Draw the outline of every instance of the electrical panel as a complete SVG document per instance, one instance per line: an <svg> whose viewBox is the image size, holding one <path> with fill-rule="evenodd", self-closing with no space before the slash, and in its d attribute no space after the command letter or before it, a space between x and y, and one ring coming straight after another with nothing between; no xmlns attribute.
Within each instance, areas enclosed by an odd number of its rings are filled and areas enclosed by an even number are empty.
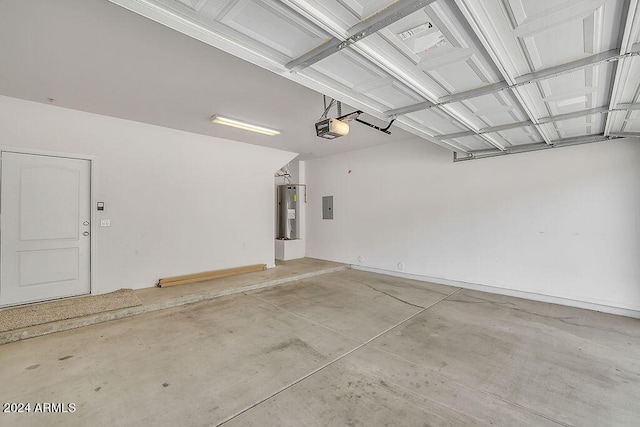
<svg viewBox="0 0 640 427"><path fill-rule="evenodd" d="M325 219L333 219L333 196L323 196L322 199L322 218Z"/></svg>

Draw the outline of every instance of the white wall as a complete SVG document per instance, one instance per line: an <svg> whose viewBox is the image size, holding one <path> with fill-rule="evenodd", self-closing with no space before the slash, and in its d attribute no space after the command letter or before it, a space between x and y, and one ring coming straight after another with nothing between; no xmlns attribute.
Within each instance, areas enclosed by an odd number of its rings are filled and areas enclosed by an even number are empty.
<svg viewBox="0 0 640 427"><path fill-rule="evenodd" d="M633 310L640 309L640 140L626 140L587 145L457 163L452 163L451 153L429 143L417 141L380 146L307 162L307 178L309 198L307 213L307 256L349 263L366 267L433 278L445 283L464 282L470 287L481 285L532 293ZM334 221L321 220L321 198L325 195L334 195Z"/></svg>
<svg viewBox="0 0 640 427"><path fill-rule="evenodd" d="M139 288L152 286L162 277L261 263L274 266L273 224L274 172L297 154L108 117L0 96L0 145L95 156L95 200L105 202L106 210L101 214L93 206L94 224L94 271L92 293L103 293L124 287ZM97 227L100 218L111 218L111 227Z"/></svg>

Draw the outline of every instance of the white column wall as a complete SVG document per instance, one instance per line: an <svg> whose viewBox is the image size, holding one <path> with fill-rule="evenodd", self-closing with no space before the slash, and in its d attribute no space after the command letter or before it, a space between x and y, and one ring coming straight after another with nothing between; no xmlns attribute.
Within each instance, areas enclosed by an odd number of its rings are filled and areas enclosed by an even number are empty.
<svg viewBox="0 0 640 427"><path fill-rule="evenodd" d="M0 144L30 150L42 150L94 156L94 201L105 201L106 211L98 213L92 205L94 224L93 293L103 293L122 288L139 288L153 286L159 278L260 263L274 266L273 226L274 222L274 198L273 173L297 154L135 122L0 96ZM111 227L99 227L100 218L110 218Z"/></svg>
<svg viewBox="0 0 640 427"><path fill-rule="evenodd" d="M309 202L307 212L307 256L354 264L362 267L421 277L469 287L488 286L499 292L513 290L526 294L561 298L570 304L575 301L640 311L640 140L623 140L457 163L452 163L451 153L423 141L389 144L306 162ZM334 221L321 219L321 197L334 195Z"/></svg>

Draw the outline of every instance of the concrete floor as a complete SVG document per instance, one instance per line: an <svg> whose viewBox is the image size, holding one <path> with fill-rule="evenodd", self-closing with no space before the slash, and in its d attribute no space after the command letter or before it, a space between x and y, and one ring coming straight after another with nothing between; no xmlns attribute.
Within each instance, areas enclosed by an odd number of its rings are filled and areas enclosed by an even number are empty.
<svg viewBox="0 0 640 427"><path fill-rule="evenodd" d="M163 425L170 426L296 426L520 425L640 426L640 320L350 270L317 276L291 284L199 302L25 340L0 346L0 390L2 402L30 402L32 413L0 413L0 425L105 426ZM35 403L75 403L74 413L33 413Z"/></svg>
<svg viewBox="0 0 640 427"><path fill-rule="evenodd" d="M67 319L4 332L0 332L0 345L21 340L99 323L184 305L264 288L270 288L319 275L348 269L349 265L309 258L303 258L289 261L277 261L277 267L261 271L185 285L163 288L151 287L140 289L134 291L140 301L141 305L123 309L96 313L92 315ZM44 302L37 305L48 305ZM10 306L5 310L11 310Z"/></svg>

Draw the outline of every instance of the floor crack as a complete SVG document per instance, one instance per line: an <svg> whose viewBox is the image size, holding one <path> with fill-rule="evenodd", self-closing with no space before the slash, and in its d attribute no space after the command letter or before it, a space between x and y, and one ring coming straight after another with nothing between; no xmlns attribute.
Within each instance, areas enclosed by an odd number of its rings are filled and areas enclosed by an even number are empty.
<svg viewBox="0 0 640 427"><path fill-rule="evenodd" d="M365 286L373 290L383 294L392 298L398 301L417 308L423 309L426 307L418 305L417 305L410 302L404 300L393 295L376 288L366 283L355 280L353 281L364 286Z"/></svg>

